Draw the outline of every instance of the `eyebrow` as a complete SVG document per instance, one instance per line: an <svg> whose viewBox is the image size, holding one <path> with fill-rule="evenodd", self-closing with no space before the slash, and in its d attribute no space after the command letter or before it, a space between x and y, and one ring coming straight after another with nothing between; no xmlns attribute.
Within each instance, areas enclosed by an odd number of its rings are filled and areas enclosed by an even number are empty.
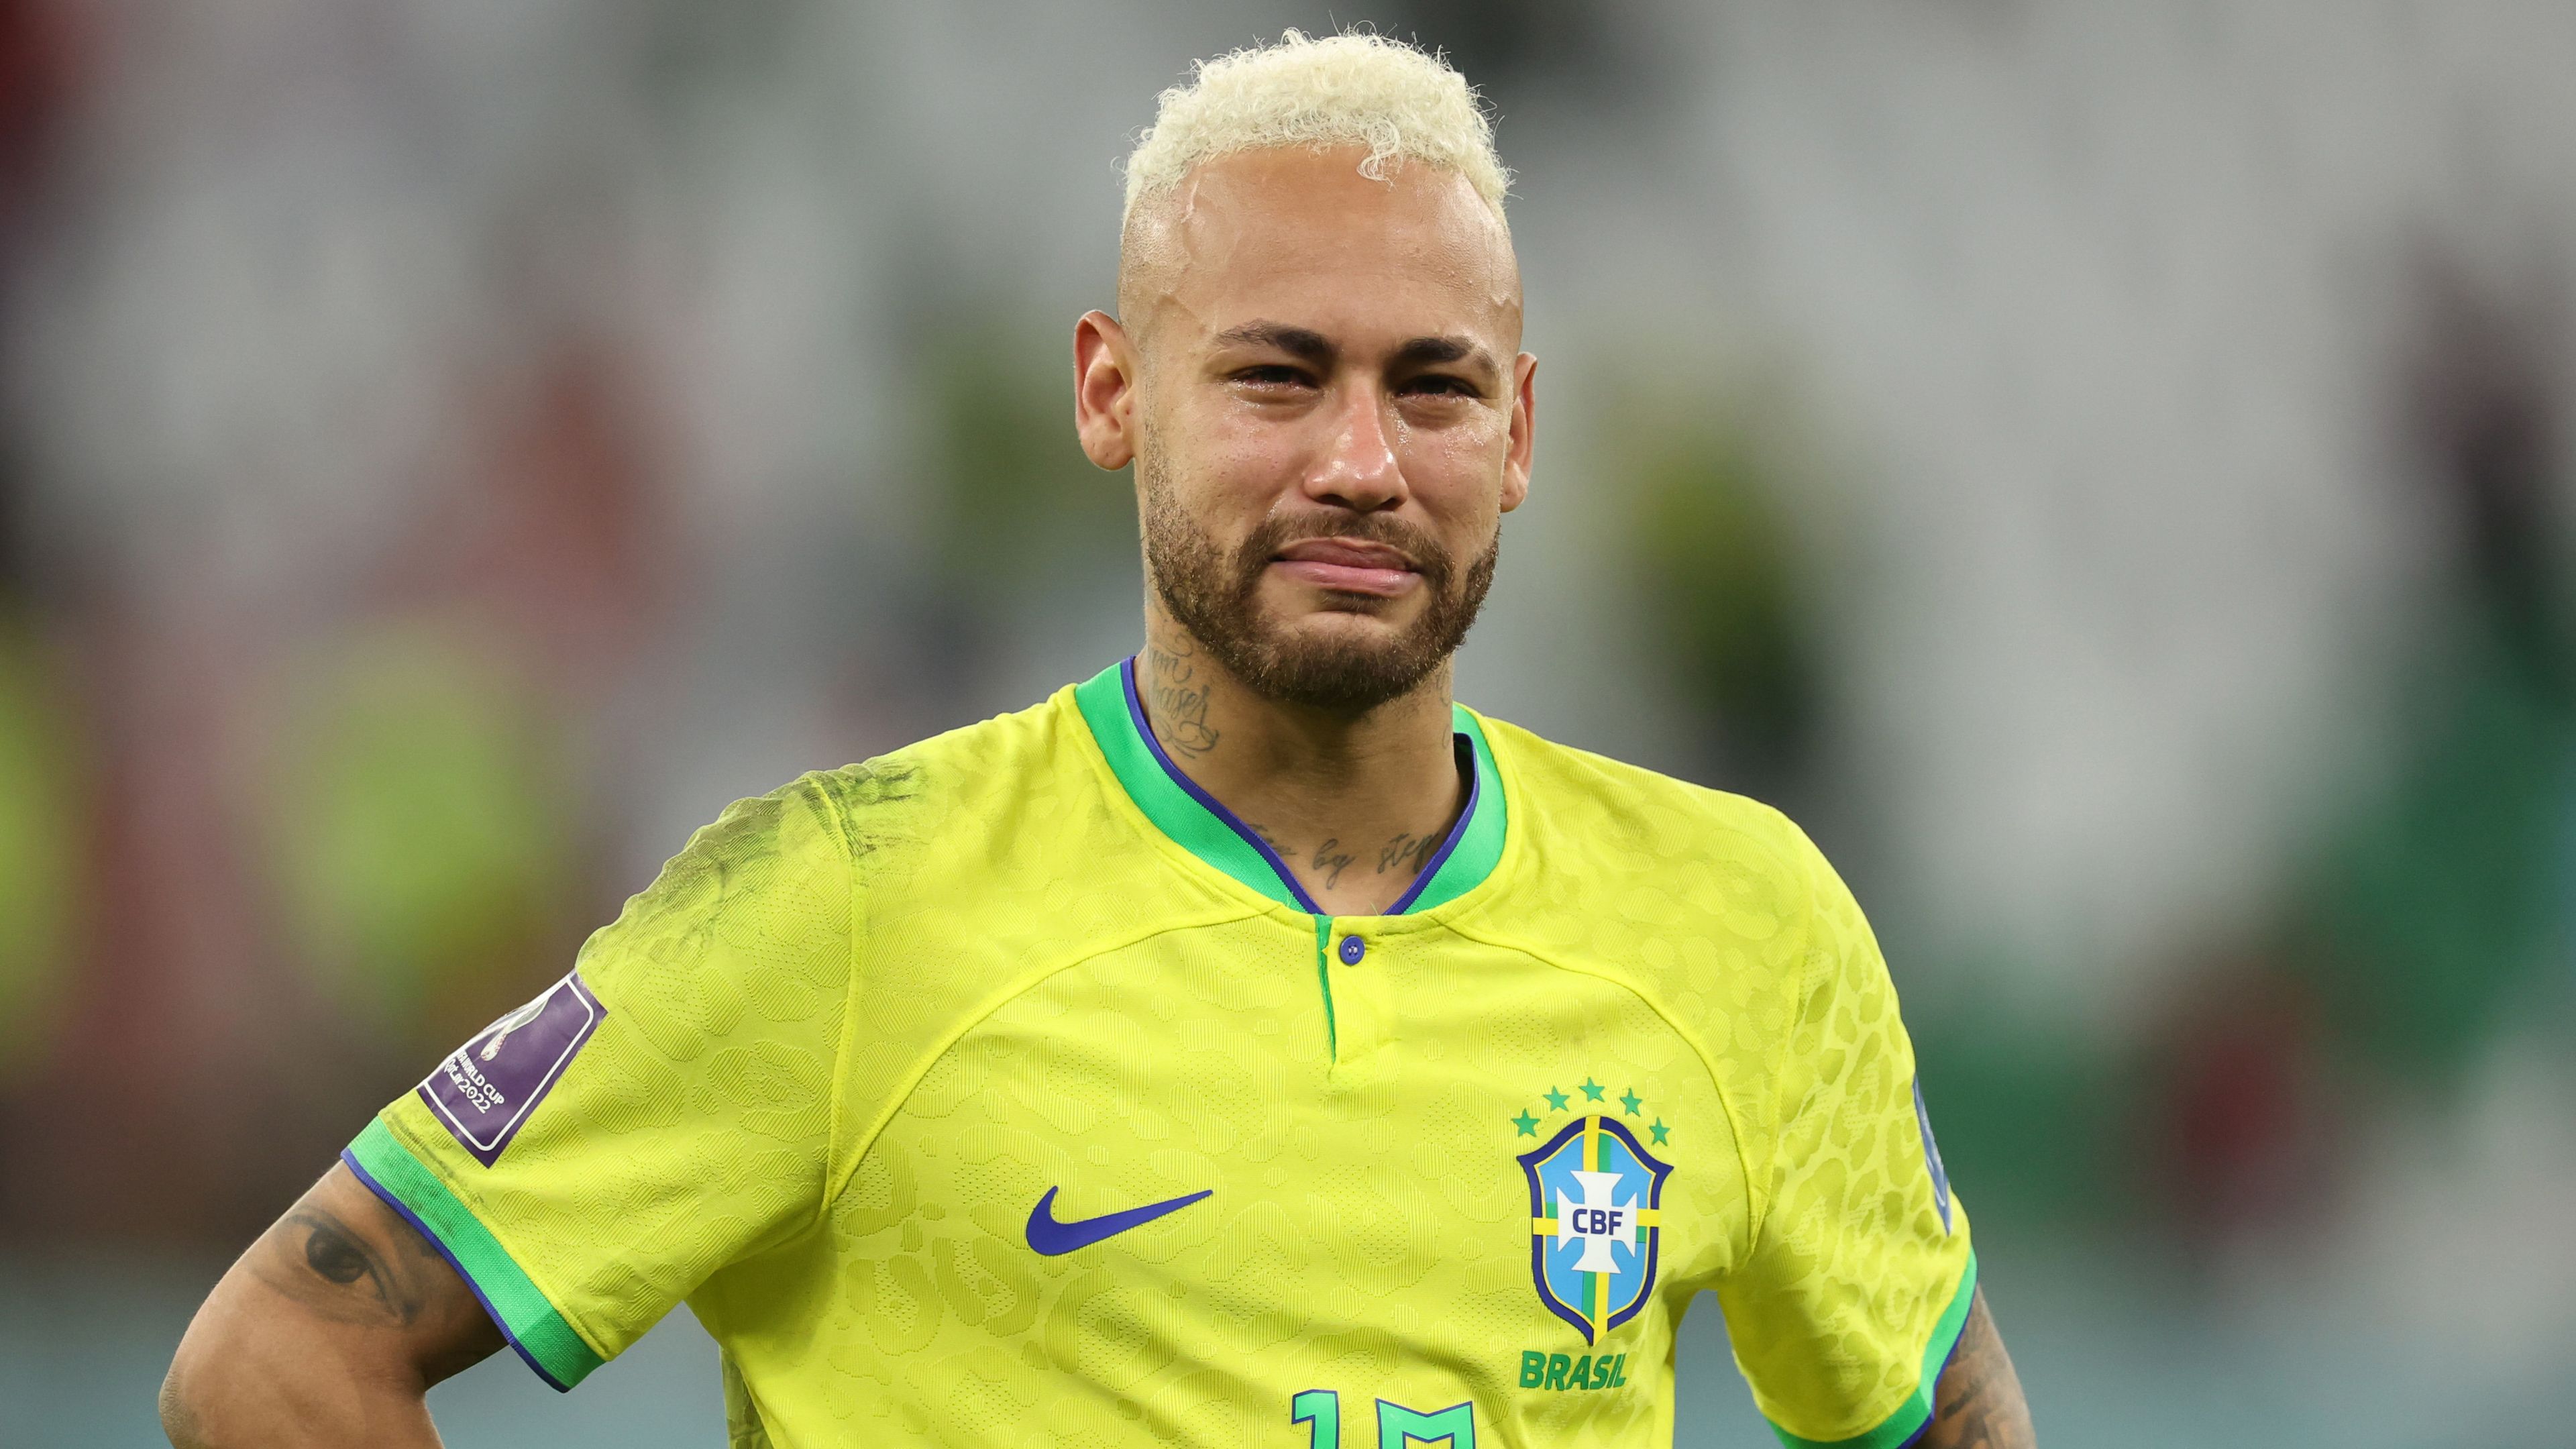
<svg viewBox="0 0 2576 1449"><path fill-rule="evenodd" d="M1447 336L1427 336L1409 339L1397 349L1394 360L1399 365L1422 366L1465 362L1491 372L1498 372L1499 368L1483 348L1464 339Z"/></svg>
<svg viewBox="0 0 2576 1449"><path fill-rule="evenodd" d="M1213 341L1224 346L1269 346L1319 366L1332 360L1339 352L1328 338L1313 330L1275 322L1257 321L1231 328L1217 334Z"/></svg>
<svg viewBox="0 0 2576 1449"><path fill-rule="evenodd" d="M1313 364L1326 365L1338 356L1338 349L1325 335L1308 328L1270 321L1255 321L1222 331L1213 340L1221 346L1269 346ZM1499 367L1480 345L1455 336L1422 336L1406 340L1397 348L1391 361L1398 366L1426 366L1465 362L1484 370L1499 373Z"/></svg>

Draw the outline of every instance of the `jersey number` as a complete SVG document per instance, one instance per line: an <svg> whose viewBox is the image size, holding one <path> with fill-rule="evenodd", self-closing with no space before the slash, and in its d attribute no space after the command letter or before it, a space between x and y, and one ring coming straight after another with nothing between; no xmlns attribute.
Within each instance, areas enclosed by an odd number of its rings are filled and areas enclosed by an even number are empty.
<svg viewBox="0 0 2576 1449"><path fill-rule="evenodd" d="M1476 1449L1472 1404L1465 1402L1427 1413L1380 1399L1377 1403L1378 1432L1376 1449L1408 1449L1408 1444L1447 1441L1451 1449ZM1340 1427L1338 1392L1318 1389L1299 1392L1291 1398L1291 1423L1306 1423L1310 1429L1310 1449L1346 1449Z"/></svg>

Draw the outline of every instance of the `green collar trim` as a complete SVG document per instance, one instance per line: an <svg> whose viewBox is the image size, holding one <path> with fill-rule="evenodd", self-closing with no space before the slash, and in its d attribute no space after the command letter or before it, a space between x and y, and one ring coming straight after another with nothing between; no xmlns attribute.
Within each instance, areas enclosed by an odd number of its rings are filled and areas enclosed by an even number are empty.
<svg viewBox="0 0 2576 1449"><path fill-rule="evenodd" d="M1399 900L1388 914L1428 910L1445 904L1485 881L1499 863L1506 838L1507 807L1497 768L1480 722L1468 709L1453 702L1453 728L1462 747L1472 752L1474 775L1468 807L1406 898Z"/></svg>
<svg viewBox="0 0 2576 1449"><path fill-rule="evenodd" d="M1129 797L1159 830L1211 866L1273 901L1319 917L1330 916L1311 899L1270 845L1172 763L1148 727L1136 687L1132 656L1075 688L1075 702L1095 740ZM1432 909L1465 893L1490 875L1500 858L1508 824L1505 800L1488 741L1473 713L1452 704L1456 746L1473 763L1469 799L1457 822L1407 892L1385 914Z"/></svg>

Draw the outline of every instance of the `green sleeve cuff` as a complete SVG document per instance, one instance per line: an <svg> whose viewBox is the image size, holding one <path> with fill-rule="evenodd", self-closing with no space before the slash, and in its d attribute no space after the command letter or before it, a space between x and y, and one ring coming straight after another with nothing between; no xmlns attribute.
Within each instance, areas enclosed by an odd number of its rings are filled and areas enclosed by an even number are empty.
<svg viewBox="0 0 2576 1449"><path fill-rule="evenodd" d="M1773 1424L1772 1429L1787 1449L1898 1449L1914 1440L1931 1422L1935 1408L1939 1377L1956 1345L1974 1300L1977 1277L1976 1258L1971 1250L1952 1300L1936 1323L1925 1351L1918 1385L1911 1397L1875 1428L1854 1437L1831 1441L1810 1440Z"/></svg>
<svg viewBox="0 0 2576 1449"><path fill-rule="evenodd" d="M342 1153L343 1160L359 1180L422 1233L461 1276L514 1349L551 1387L565 1392L603 1363L603 1358L573 1328L479 1219L377 1118Z"/></svg>

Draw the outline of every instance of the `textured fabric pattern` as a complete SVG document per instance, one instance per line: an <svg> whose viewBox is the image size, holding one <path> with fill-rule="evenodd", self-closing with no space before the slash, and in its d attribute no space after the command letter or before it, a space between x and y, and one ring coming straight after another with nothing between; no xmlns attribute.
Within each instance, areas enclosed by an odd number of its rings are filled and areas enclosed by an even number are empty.
<svg viewBox="0 0 2576 1449"><path fill-rule="evenodd" d="M1717 1290L1739 1361L1760 1407L1778 1429L1827 1443L1871 1433L1911 1407L1926 1352L1971 1260L1966 1212L1954 1199L1952 1228L1941 1224L1912 1106L1913 1058L1881 951L1850 893L1806 836L1775 810L1558 746L1498 722L1492 726L1537 869L1521 874L1542 896L1498 912L1500 935L1574 970L1599 970L1634 987L1705 1060L1742 1132L1741 1179L1755 1237L1703 1285Z"/></svg>
<svg viewBox="0 0 2576 1449"><path fill-rule="evenodd" d="M848 991L854 873L834 793L862 787L849 780L811 777L772 795L734 805L581 950L578 969L608 1009L604 1022L494 1166L485 1169L415 1095L391 1105L379 1119L466 1206L599 1355L612 1358L723 1265L813 1226L828 1172L833 1079Z"/></svg>
<svg viewBox="0 0 2576 1449"><path fill-rule="evenodd" d="M1764 1332L1738 1338L1738 1357L1760 1405L1776 1425L1806 1440L1836 1441L1869 1431L1913 1395L1928 1329L1947 1309L1968 1267L1964 1210L1954 1211L1952 1229L1943 1228L1913 1107L1914 1060L1880 950L1850 894L1801 835L1797 862L1807 879L1803 948L1795 959L1792 1026L1772 1050L1771 1090L1758 1097L1755 1138L1768 1148L1761 1170L1761 1220L1751 1260L1719 1287L1729 1321L1762 1325Z"/></svg>
<svg viewBox="0 0 2576 1449"><path fill-rule="evenodd" d="M1910 1053L1868 928L1810 844L1777 813L1481 723L1509 809L1493 873L1455 898L1402 916L1319 921L1264 896L1161 834L1121 789L1067 690L1051 702L742 804L697 839L580 959L609 1016L493 1168L482 1167L409 1097L384 1119L594 1347L611 1356L684 1296L722 1347L736 1445L1310 1445L1326 1393L1345 1444L1367 1443L1385 1425L1464 1422L1486 1443L1668 1444L1673 1332L1693 1294L1717 1288L1759 1403L1782 1429L1824 1443L1885 1427L1908 1406L1969 1259L1965 1214L1943 1233L1913 1118ZM1516 1157L1588 1114L1615 1120L1670 1170L1651 1218L1659 1270L1643 1308L1590 1343L1534 1285L1531 1185ZM1046 1193L1067 1223L1207 1191L1204 1199L1063 1255L1033 1252L1025 1224Z"/></svg>

